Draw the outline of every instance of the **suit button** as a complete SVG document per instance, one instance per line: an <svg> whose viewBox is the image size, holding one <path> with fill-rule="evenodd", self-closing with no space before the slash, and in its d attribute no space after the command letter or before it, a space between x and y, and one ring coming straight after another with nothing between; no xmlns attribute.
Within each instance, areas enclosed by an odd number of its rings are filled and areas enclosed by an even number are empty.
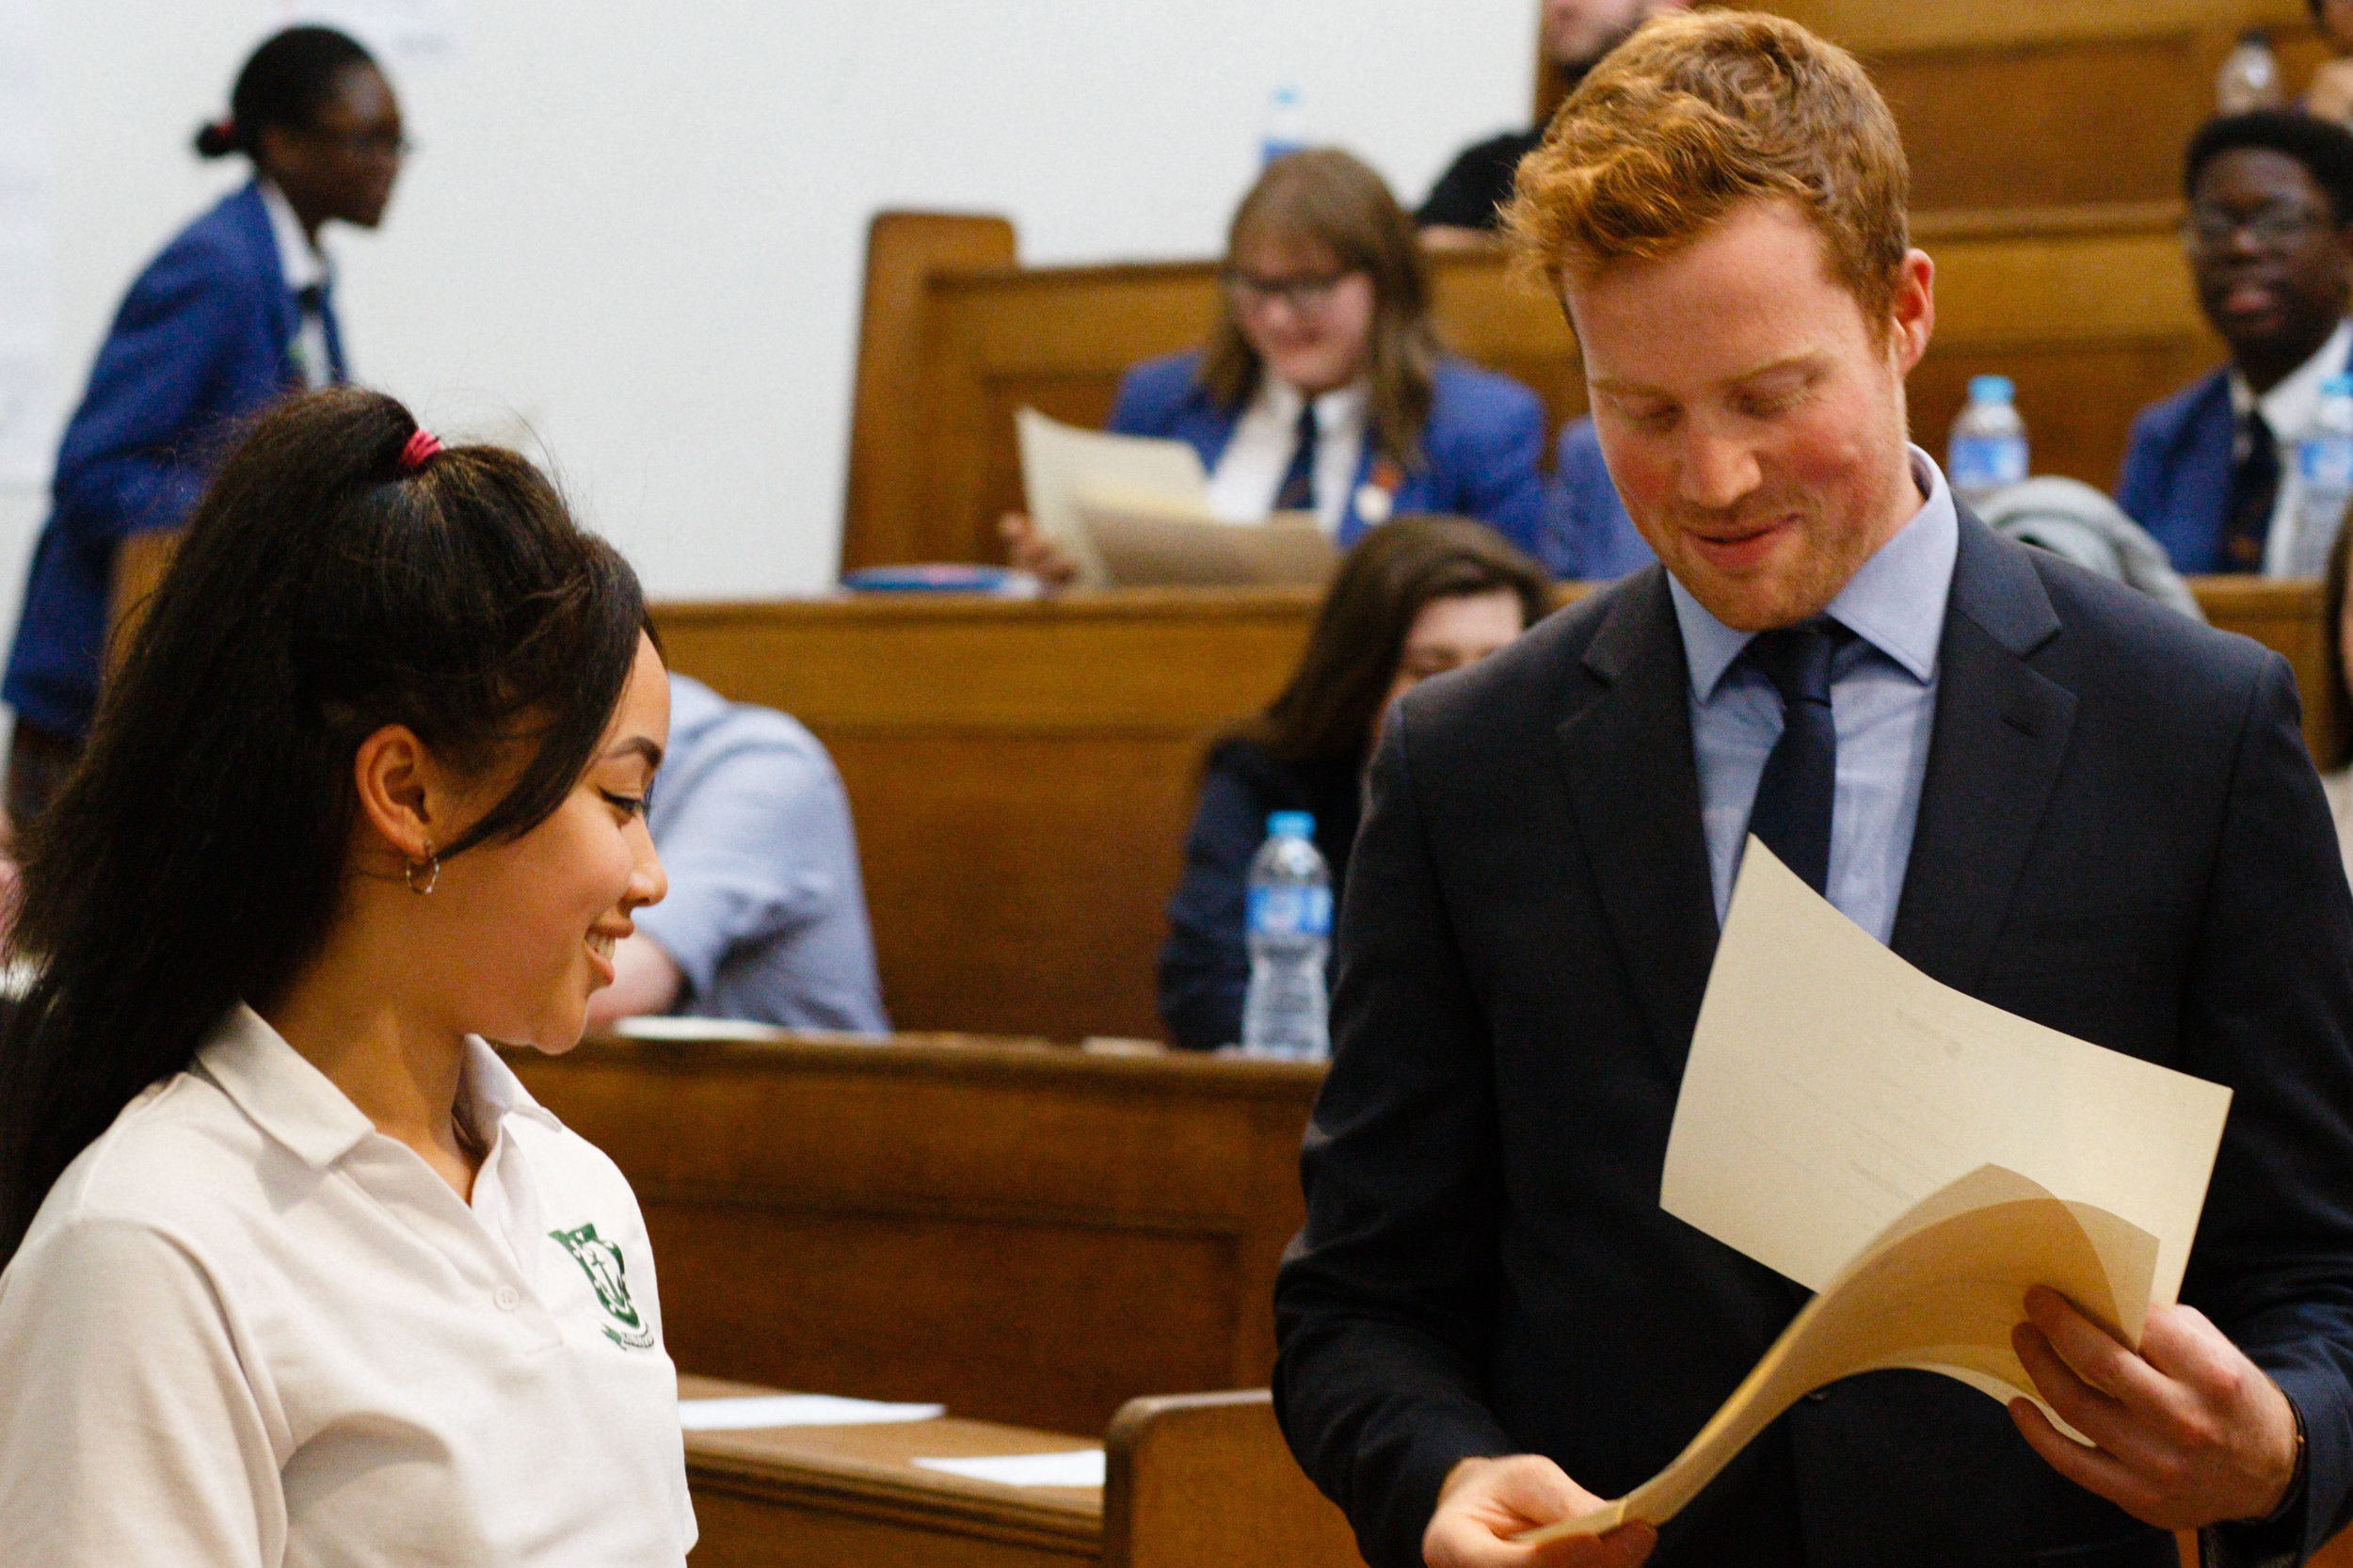
<svg viewBox="0 0 2353 1568"><path fill-rule="evenodd" d="M495 1304L501 1311L511 1312L516 1310L520 1303L520 1293L511 1286L503 1285L497 1288L494 1297Z"/></svg>

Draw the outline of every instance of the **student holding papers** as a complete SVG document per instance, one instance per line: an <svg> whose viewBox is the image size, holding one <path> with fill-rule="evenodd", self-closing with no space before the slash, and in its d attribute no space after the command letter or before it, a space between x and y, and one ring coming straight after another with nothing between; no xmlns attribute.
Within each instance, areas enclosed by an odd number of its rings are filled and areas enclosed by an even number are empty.
<svg viewBox="0 0 2353 1568"><path fill-rule="evenodd" d="M1554 280L1579 339L1602 443L1632 519L1661 562L1560 614L1475 667L1406 695L1384 726L1339 923L1330 1068L1305 1144L1306 1221L1278 1282L1277 1413L1305 1468L1349 1514L1373 1568L1638 1563L1825 1568L1980 1564L2172 1565L2171 1529L2202 1529L2209 1562L2297 1561L2344 1523L2353 1471L2353 912L2283 661L1982 527L1906 435L1904 380L1933 329L1932 262L1907 243L1905 160L1892 116L1855 60L1781 19L1711 10L1654 23L1594 71L1522 168L1513 239ZM1949 988L2024 1020L2227 1088L2233 1095L2177 1305L2152 1304L2135 1351L2052 1292L2020 1293L2012 1349L2040 1398L2094 1446L2078 1448L2041 1413L1927 1370L1881 1370L1830 1384L1763 1430L1664 1525L1537 1544L1515 1536L1595 1511L1665 1470L1797 1317L1805 1290L1661 1208L1671 1127L1742 849L1749 834L1871 939ZM1775 1035L1794 1063L1822 1042L1795 1028Z"/></svg>
<svg viewBox="0 0 2353 1568"><path fill-rule="evenodd" d="M1222 520L1255 523L1276 512L1310 512L1343 549L1393 516L1427 511L1476 517L1532 553L1546 505L1539 466L1545 431L1540 403L1521 385L1441 353L1429 319L1429 280L1413 225L1377 173L1339 150L1309 150L1273 161L1239 206L1230 228L1222 313L1207 348L1142 364L1126 376L1108 426L1113 432L1186 440L1208 469L1210 507ZM1057 582L1074 576L1076 565L1016 517L1005 525L1016 561Z"/></svg>

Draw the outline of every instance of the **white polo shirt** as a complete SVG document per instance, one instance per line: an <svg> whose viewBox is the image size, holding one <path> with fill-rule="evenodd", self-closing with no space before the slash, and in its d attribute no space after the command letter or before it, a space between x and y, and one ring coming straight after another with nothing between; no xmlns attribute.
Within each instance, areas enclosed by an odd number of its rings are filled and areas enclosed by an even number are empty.
<svg viewBox="0 0 2353 1568"><path fill-rule="evenodd" d="M389 1138L252 1011L239 1005L184 1071L143 1092L62 1175L0 1280L0 1563L63 1568L170 1568L679 1565L695 1539L672 1366L664 1350L651 1255L634 1196L613 1162L542 1110L484 1043L470 1039L458 1113L487 1155L470 1208L411 1149Z"/></svg>

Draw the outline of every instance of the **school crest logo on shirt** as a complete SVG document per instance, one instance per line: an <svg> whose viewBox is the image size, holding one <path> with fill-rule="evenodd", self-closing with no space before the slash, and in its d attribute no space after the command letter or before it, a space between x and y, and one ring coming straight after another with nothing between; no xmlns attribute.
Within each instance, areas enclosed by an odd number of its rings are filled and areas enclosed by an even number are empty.
<svg viewBox="0 0 2353 1568"><path fill-rule="evenodd" d="M641 1320L629 1293L622 1253L616 1244L600 1240L592 1222L571 1230L555 1230L549 1233L583 1268L603 1310L621 1327L609 1323L602 1325L603 1333L617 1344L630 1349L650 1349L654 1343L654 1331Z"/></svg>

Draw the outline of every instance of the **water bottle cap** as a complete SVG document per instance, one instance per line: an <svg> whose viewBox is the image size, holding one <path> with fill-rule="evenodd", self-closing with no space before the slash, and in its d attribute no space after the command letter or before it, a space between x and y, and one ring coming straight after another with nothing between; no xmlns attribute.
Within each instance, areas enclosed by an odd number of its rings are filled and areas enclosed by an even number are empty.
<svg viewBox="0 0 2353 1568"><path fill-rule="evenodd" d="M2353 396L2353 374L2338 374L2325 379L2321 388L2322 395L2330 397Z"/></svg>
<svg viewBox="0 0 2353 1568"><path fill-rule="evenodd" d="M1311 838L1314 830L1314 819L1311 812L1289 810L1271 813L1267 823L1269 837Z"/></svg>
<svg viewBox="0 0 2353 1568"><path fill-rule="evenodd" d="M1968 385L1968 394L1972 402L1992 403L2010 403L2014 398L2014 384L2009 376L1995 375L1983 375L1971 377Z"/></svg>

